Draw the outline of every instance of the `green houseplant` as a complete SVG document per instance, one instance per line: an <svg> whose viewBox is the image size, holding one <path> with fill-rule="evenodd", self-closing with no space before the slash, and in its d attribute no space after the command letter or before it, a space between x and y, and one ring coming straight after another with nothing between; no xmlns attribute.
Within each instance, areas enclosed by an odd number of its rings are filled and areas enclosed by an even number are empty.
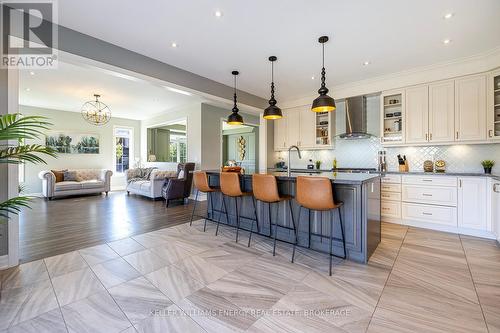
<svg viewBox="0 0 500 333"><path fill-rule="evenodd" d="M481 163L484 169L484 172L487 174L491 174L492 167L494 166L495 162L492 160L483 160Z"/></svg>
<svg viewBox="0 0 500 333"><path fill-rule="evenodd" d="M319 170L321 166L322 162L319 160L315 161L316 170L317 168Z"/></svg>
<svg viewBox="0 0 500 333"><path fill-rule="evenodd" d="M55 151L43 145L35 144L24 144L25 140L30 139L39 139L42 134L42 130L48 129L51 124L46 121L47 117L35 116L29 116L23 117L17 113L15 114L0 115L0 164L17 164L29 162L34 164L47 163L40 155L45 155L55 157L56 155ZM25 196L19 196L0 203L0 218L8 218L8 214L18 214L23 207L29 207L30 198ZM17 144L11 144L14 140Z"/></svg>

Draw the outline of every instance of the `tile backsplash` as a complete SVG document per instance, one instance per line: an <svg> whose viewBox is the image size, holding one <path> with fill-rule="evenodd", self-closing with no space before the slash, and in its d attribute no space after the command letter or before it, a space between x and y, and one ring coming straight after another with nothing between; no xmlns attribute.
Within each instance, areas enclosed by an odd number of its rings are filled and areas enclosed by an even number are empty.
<svg viewBox="0 0 500 333"><path fill-rule="evenodd" d="M378 138L374 137L369 139L357 140L347 140L337 139L334 150L311 150L302 152L302 159L299 159L297 153L293 151L291 157L291 163L293 168L305 168L309 162L309 159L322 161L322 169L332 169L334 157L336 158L338 167L376 168L378 166L377 155L379 150L386 150L388 170L393 171L398 171L397 154L406 155L409 162L410 171L423 171L423 161L428 160L446 160L446 171L451 172L484 172L480 162L486 159L496 160L497 164L493 169L493 173L500 174L500 144L481 144L469 145L463 144L439 146L392 147L382 148ZM287 152L275 152L275 161L282 159L287 162Z"/></svg>

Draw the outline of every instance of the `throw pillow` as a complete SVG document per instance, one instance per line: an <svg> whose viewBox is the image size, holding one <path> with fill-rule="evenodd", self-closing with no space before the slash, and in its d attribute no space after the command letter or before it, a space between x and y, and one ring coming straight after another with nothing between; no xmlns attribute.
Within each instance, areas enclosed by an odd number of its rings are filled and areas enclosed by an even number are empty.
<svg viewBox="0 0 500 333"><path fill-rule="evenodd" d="M77 181L77 172L75 171L65 171L64 174L64 181Z"/></svg>
<svg viewBox="0 0 500 333"><path fill-rule="evenodd" d="M68 170L63 170L57 171L59 170L51 170L51 171L55 176L55 181L56 183L64 181L64 172Z"/></svg>
<svg viewBox="0 0 500 333"><path fill-rule="evenodd" d="M184 179L184 170L180 170L178 174L178 179Z"/></svg>

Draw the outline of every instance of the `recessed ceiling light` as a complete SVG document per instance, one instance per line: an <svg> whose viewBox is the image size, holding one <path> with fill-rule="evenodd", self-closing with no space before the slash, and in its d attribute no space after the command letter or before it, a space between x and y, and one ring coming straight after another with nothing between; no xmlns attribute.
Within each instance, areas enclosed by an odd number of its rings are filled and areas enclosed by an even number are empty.
<svg viewBox="0 0 500 333"><path fill-rule="evenodd" d="M365 66L369 65L371 63L368 61L364 61L363 64Z"/></svg>
<svg viewBox="0 0 500 333"><path fill-rule="evenodd" d="M30 75L32 75L32 76L36 74L34 73L36 72L30 71Z"/></svg>
<svg viewBox="0 0 500 333"><path fill-rule="evenodd" d="M223 13L219 10L217 10L214 12L214 16L218 17L222 17Z"/></svg>
<svg viewBox="0 0 500 333"><path fill-rule="evenodd" d="M186 91L170 87L165 87L170 91L175 92L181 94L189 96L193 95L192 94Z"/></svg>
<svg viewBox="0 0 500 333"><path fill-rule="evenodd" d="M442 17L445 19L449 19L453 17L454 15L454 13L449 12L451 13L447 13Z"/></svg>
<svg viewBox="0 0 500 333"><path fill-rule="evenodd" d="M446 40L443 40L443 44L448 45L446 44L450 44L452 40L448 39L444 39Z"/></svg>
<svg viewBox="0 0 500 333"><path fill-rule="evenodd" d="M314 80L315 80L315 76L312 76L311 79Z"/></svg>
<svg viewBox="0 0 500 333"><path fill-rule="evenodd" d="M24 89L28 92L32 90L29 88Z"/></svg>
<svg viewBox="0 0 500 333"><path fill-rule="evenodd" d="M178 46L176 42L172 42L171 45L171 47L176 48Z"/></svg>

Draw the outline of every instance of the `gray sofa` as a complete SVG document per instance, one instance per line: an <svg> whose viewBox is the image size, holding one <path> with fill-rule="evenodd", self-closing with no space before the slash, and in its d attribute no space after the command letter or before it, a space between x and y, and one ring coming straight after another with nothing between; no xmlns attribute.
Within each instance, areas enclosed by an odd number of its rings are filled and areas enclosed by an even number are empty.
<svg viewBox="0 0 500 333"><path fill-rule="evenodd" d="M105 192L106 196L110 190L110 181L113 173L111 170L101 169L77 169L68 171L76 171L77 181L68 181L56 182L56 176L49 170L44 170L39 173L39 177L42 181L42 193L44 197L51 199L57 197Z"/></svg>
<svg viewBox="0 0 500 333"><path fill-rule="evenodd" d="M137 179L141 174L141 169L129 169L126 173L127 186L126 190L128 194L132 193L148 197L153 199L162 198L162 189L165 183L168 178L177 178L177 171L165 171L157 169L153 169L148 179Z"/></svg>

